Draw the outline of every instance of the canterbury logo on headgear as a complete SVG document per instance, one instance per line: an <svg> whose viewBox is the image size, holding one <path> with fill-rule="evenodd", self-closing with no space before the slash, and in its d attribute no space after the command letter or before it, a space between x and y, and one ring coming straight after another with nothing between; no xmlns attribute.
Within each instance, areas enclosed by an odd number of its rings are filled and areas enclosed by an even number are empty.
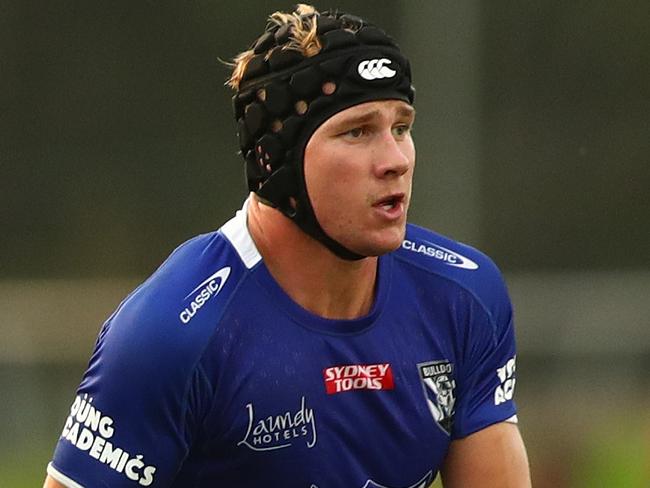
<svg viewBox="0 0 650 488"><path fill-rule="evenodd" d="M395 70L390 69L387 65L391 64L391 60L384 58L379 59L365 60L359 63L358 68L358 74L363 78L367 80L371 80L388 78L392 78L396 74Z"/></svg>

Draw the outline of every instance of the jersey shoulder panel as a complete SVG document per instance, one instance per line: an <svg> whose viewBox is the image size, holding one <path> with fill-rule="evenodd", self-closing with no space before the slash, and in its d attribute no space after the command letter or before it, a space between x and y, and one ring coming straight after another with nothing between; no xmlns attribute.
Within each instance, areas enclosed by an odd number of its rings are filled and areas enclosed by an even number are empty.
<svg viewBox="0 0 650 488"><path fill-rule="evenodd" d="M241 210L218 230L197 236L180 245L148 279L126 298L107 322L100 334L99 341L104 340L104 335L125 335L121 343L130 341L145 342L162 353L178 356L184 365L198 359L213 333L218 326L221 318L240 285L249 274L248 270L254 267L261 261L261 257L247 229L246 216L248 201Z"/></svg>
<svg viewBox="0 0 650 488"><path fill-rule="evenodd" d="M245 274L245 267L228 241L218 231L195 237L180 245L154 273L125 299L104 325L98 339L98 344L106 343L117 354L128 354L135 344L149 352L151 357L157 357L168 363L173 362L180 371L184 365L190 370L201 355L206 343L218 325L220 317Z"/></svg>
<svg viewBox="0 0 650 488"><path fill-rule="evenodd" d="M399 260L411 264L454 282L471 293L493 319L503 319L511 314L510 302L506 286L500 271L492 259L480 251L468 245L464 244L432 231L412 224L408 224L405 238L400 248L394 253Z"/></svg>

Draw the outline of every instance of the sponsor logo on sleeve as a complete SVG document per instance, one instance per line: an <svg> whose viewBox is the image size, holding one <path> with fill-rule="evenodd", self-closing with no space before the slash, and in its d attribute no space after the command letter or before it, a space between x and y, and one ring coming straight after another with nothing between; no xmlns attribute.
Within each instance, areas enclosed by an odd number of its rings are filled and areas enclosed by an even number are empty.
<svg viewBox="0 0 650 488"><path fill-rule="evenodd" d="M515 376L516 366L516 355L506 362L506 364L497 369L496 373L500 383L496 388L494 394L494 404L497 406L513 399L516 380Z"/></svg>
<svg viewBox="0 0 650 488"><path fill-rule="evenodd" d="M447 435L451 434L455 410L455 382L453 374L453 364L448 361L445 360L441 361L434 361L418 364L417 366L424 390L427 405L436 423Z"/></svg>
<svg viewBox="0 0 650 488"><path fill-rule="evenodd" d="M257 417L253 403L246 404L248 419L247 430L243 438L237 445L243 445L255 451L271 451L290 447L298 442L304 442L308 448L313 448L317 441L317 436L314 410L307 406L305 397L303 395L298 409L294 411L288 410L280 414Z"/></svg>
<svg viewBox="0 0 650 488"><path fill-rule="evenodd" d="M389 363L380 363L382 364L358 365L350 365L329 367L323 370L326 390L329 395L333 394L355 390L392 390L394 387L393 372Z"/></svg>
<svg viewBox="0 0 650 488"><path fill-rule="evenodd" d="M72 405L62 433L60 437L98 461L142 486L150 486L154 481L154 475L157 468L152 465L147 465L142 454L133 455L122 448L115 445L111 440L115 433L115 423L113 419L103 413L93 405L93 398L86 395L76 397Z"/></svg>
<svg viewBox="0 0 650 488"><path fill-rule="evenodd" d="M479 268L479 265L470 259L454 251L434 243L427 241L419 241L417 242L406 239L402 243L402 247L406 250L424 255L440 261L444 264L450 266L468 270L475 270Z"/></svg>
<svg viewBox="0 0 650 488"><path fill-rule="evenodd" d="M189 304L180 312L179 317L183 324L188 324L198 312L209 300L218 295L223 288L230 274L231 268L225 266L207 278L184 297L184 301L189 300Z"/></svg>

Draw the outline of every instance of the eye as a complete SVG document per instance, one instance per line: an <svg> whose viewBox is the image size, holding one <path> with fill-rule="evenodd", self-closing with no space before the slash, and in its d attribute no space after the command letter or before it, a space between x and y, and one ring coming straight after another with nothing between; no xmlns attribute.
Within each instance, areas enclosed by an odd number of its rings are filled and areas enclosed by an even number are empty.
<svg viewBox="0 0 650 488"><path fill-rule="evenodd" d="M393 128L393 134L397 137L403 137L409 133L412 127L408 124L400 124L402 125L398 125Z"/></svg>
<svg viewBox="0 0 650 488"><path fill-rule="evenodd" d="M362 127L356 127L354 128L349 130L343 133L343 135L350 138L357 139L363 136L366 132L364 128Z"/></svg>

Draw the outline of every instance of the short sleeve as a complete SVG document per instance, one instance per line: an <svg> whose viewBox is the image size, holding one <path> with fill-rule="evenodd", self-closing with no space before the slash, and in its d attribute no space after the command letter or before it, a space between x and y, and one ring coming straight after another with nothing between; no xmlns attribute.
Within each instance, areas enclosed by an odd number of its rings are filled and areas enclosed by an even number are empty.
<svg viewBox="0 0 650 488"><path fill-rule="evenodd" d="M135 298L104 325L87 369L71 406L48 471L51 476L67 486L105 487L169 486L189 451L195 430L194 426L209 394L209 386L198 364L192 357L183 341L175 338L158 316Z"/></svg>
<svg viewBox="0 0 650 488"><path fill-rule="evenodd" d="M516 407L513 397L516 380L515 370L516 350L512 310L505 286L497 304L490 308L475 300L470 315L468 332L465 343L465 349L462 354L463 359L458 380L458 393L453 433L453 438L462 438L491 425L505 420L516 421Z"/></svg>

